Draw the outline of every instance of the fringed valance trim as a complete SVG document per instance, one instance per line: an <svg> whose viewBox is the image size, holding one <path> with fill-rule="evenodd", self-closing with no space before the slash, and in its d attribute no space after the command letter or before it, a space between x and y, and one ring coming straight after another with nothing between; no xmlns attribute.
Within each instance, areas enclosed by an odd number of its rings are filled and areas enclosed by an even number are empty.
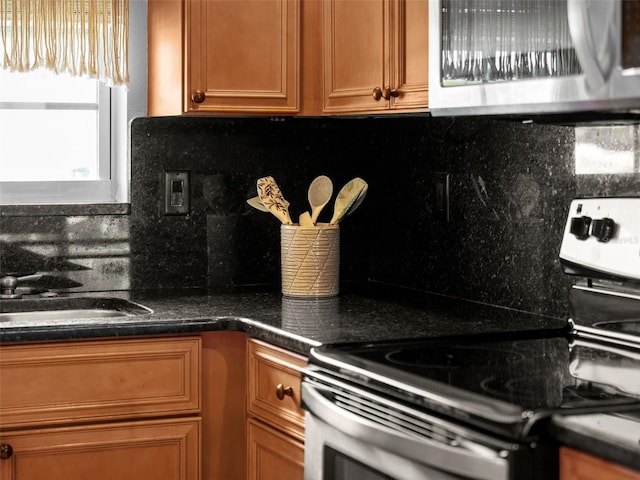
<svg viewBox="0 0 640 480"><path fill-rule="evenodd" d="M127 84L129 80L128 60L129 0L0 0L0 53L2 57L2 68L23 72L46 67L56 72L99 79L113 85Z"/></svg>

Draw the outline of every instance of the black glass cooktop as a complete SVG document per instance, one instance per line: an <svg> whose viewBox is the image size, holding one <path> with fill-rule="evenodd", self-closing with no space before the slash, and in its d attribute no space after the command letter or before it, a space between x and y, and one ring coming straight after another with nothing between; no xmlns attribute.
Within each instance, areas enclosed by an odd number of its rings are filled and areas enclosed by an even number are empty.
<svg viewBox="0 0 640 480"><path fill-rule="evenodd" d="M348 379L410 403L419 404L440 412L466 420L485 419L490 422L516 425L533 417L546 416L558 411L601 409L606 406L617 407L640 403L640 390L637 395L625 385L616 385L618 380L626 378L629 372L640 371L640 358L638 354L602 345L577 343L570 333L544 331L511 333L365 344L348 344L319 347L312 352L312 361Z"/></svg>
<svg viewBox="0 0 640 480"><path fill-rule="evenodd" d="M388 350L366 349L354 353L365 360L379 362L413 375L422 377L469 391L520 405L527 409L533 409L562 403L563 386L572 383L563 370L556 367L559 362L567 363L568 357L567 341L563 338L546 339L444 344L433 343L422 345L392 347Z"/></svg>

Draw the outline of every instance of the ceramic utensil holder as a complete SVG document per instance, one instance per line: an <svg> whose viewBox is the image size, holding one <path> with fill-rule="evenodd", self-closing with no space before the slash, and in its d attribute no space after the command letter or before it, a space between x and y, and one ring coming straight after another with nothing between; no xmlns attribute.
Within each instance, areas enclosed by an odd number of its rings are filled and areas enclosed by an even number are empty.
<svg viewBox="0 0 640 480"><path fill-rule="evenodd" d="M340 242L338 225L320 224L308 227L302 227L298 225L283 225L281 227L281 254L282 292L284 296L299 297L330 297L339 294L339 250Z"/></svg>

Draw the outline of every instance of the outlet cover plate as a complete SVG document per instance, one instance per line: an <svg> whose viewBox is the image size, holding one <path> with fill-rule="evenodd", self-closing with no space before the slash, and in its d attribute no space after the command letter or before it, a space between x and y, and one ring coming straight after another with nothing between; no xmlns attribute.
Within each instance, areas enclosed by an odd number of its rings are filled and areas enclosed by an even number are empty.
<svg viewBox="0 0 640 480"><path fill-rule="evenodd" d="M164 208L163 213L166 215L188 215L190 211L190 171L164 171L163 176Z"/></svg>

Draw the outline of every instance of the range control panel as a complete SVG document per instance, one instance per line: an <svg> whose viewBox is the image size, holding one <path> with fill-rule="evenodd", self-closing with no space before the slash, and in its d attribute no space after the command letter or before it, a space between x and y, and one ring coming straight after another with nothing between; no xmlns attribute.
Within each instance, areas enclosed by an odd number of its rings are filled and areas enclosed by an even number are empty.
<svg viewBox="0 0 640 480"><path fill-rule="evenodd" d="M625 198L585 198L572 201L561 245L560 258L566 273L607 278L613 277L640 281L640 197L627 197Z"/></svg>

